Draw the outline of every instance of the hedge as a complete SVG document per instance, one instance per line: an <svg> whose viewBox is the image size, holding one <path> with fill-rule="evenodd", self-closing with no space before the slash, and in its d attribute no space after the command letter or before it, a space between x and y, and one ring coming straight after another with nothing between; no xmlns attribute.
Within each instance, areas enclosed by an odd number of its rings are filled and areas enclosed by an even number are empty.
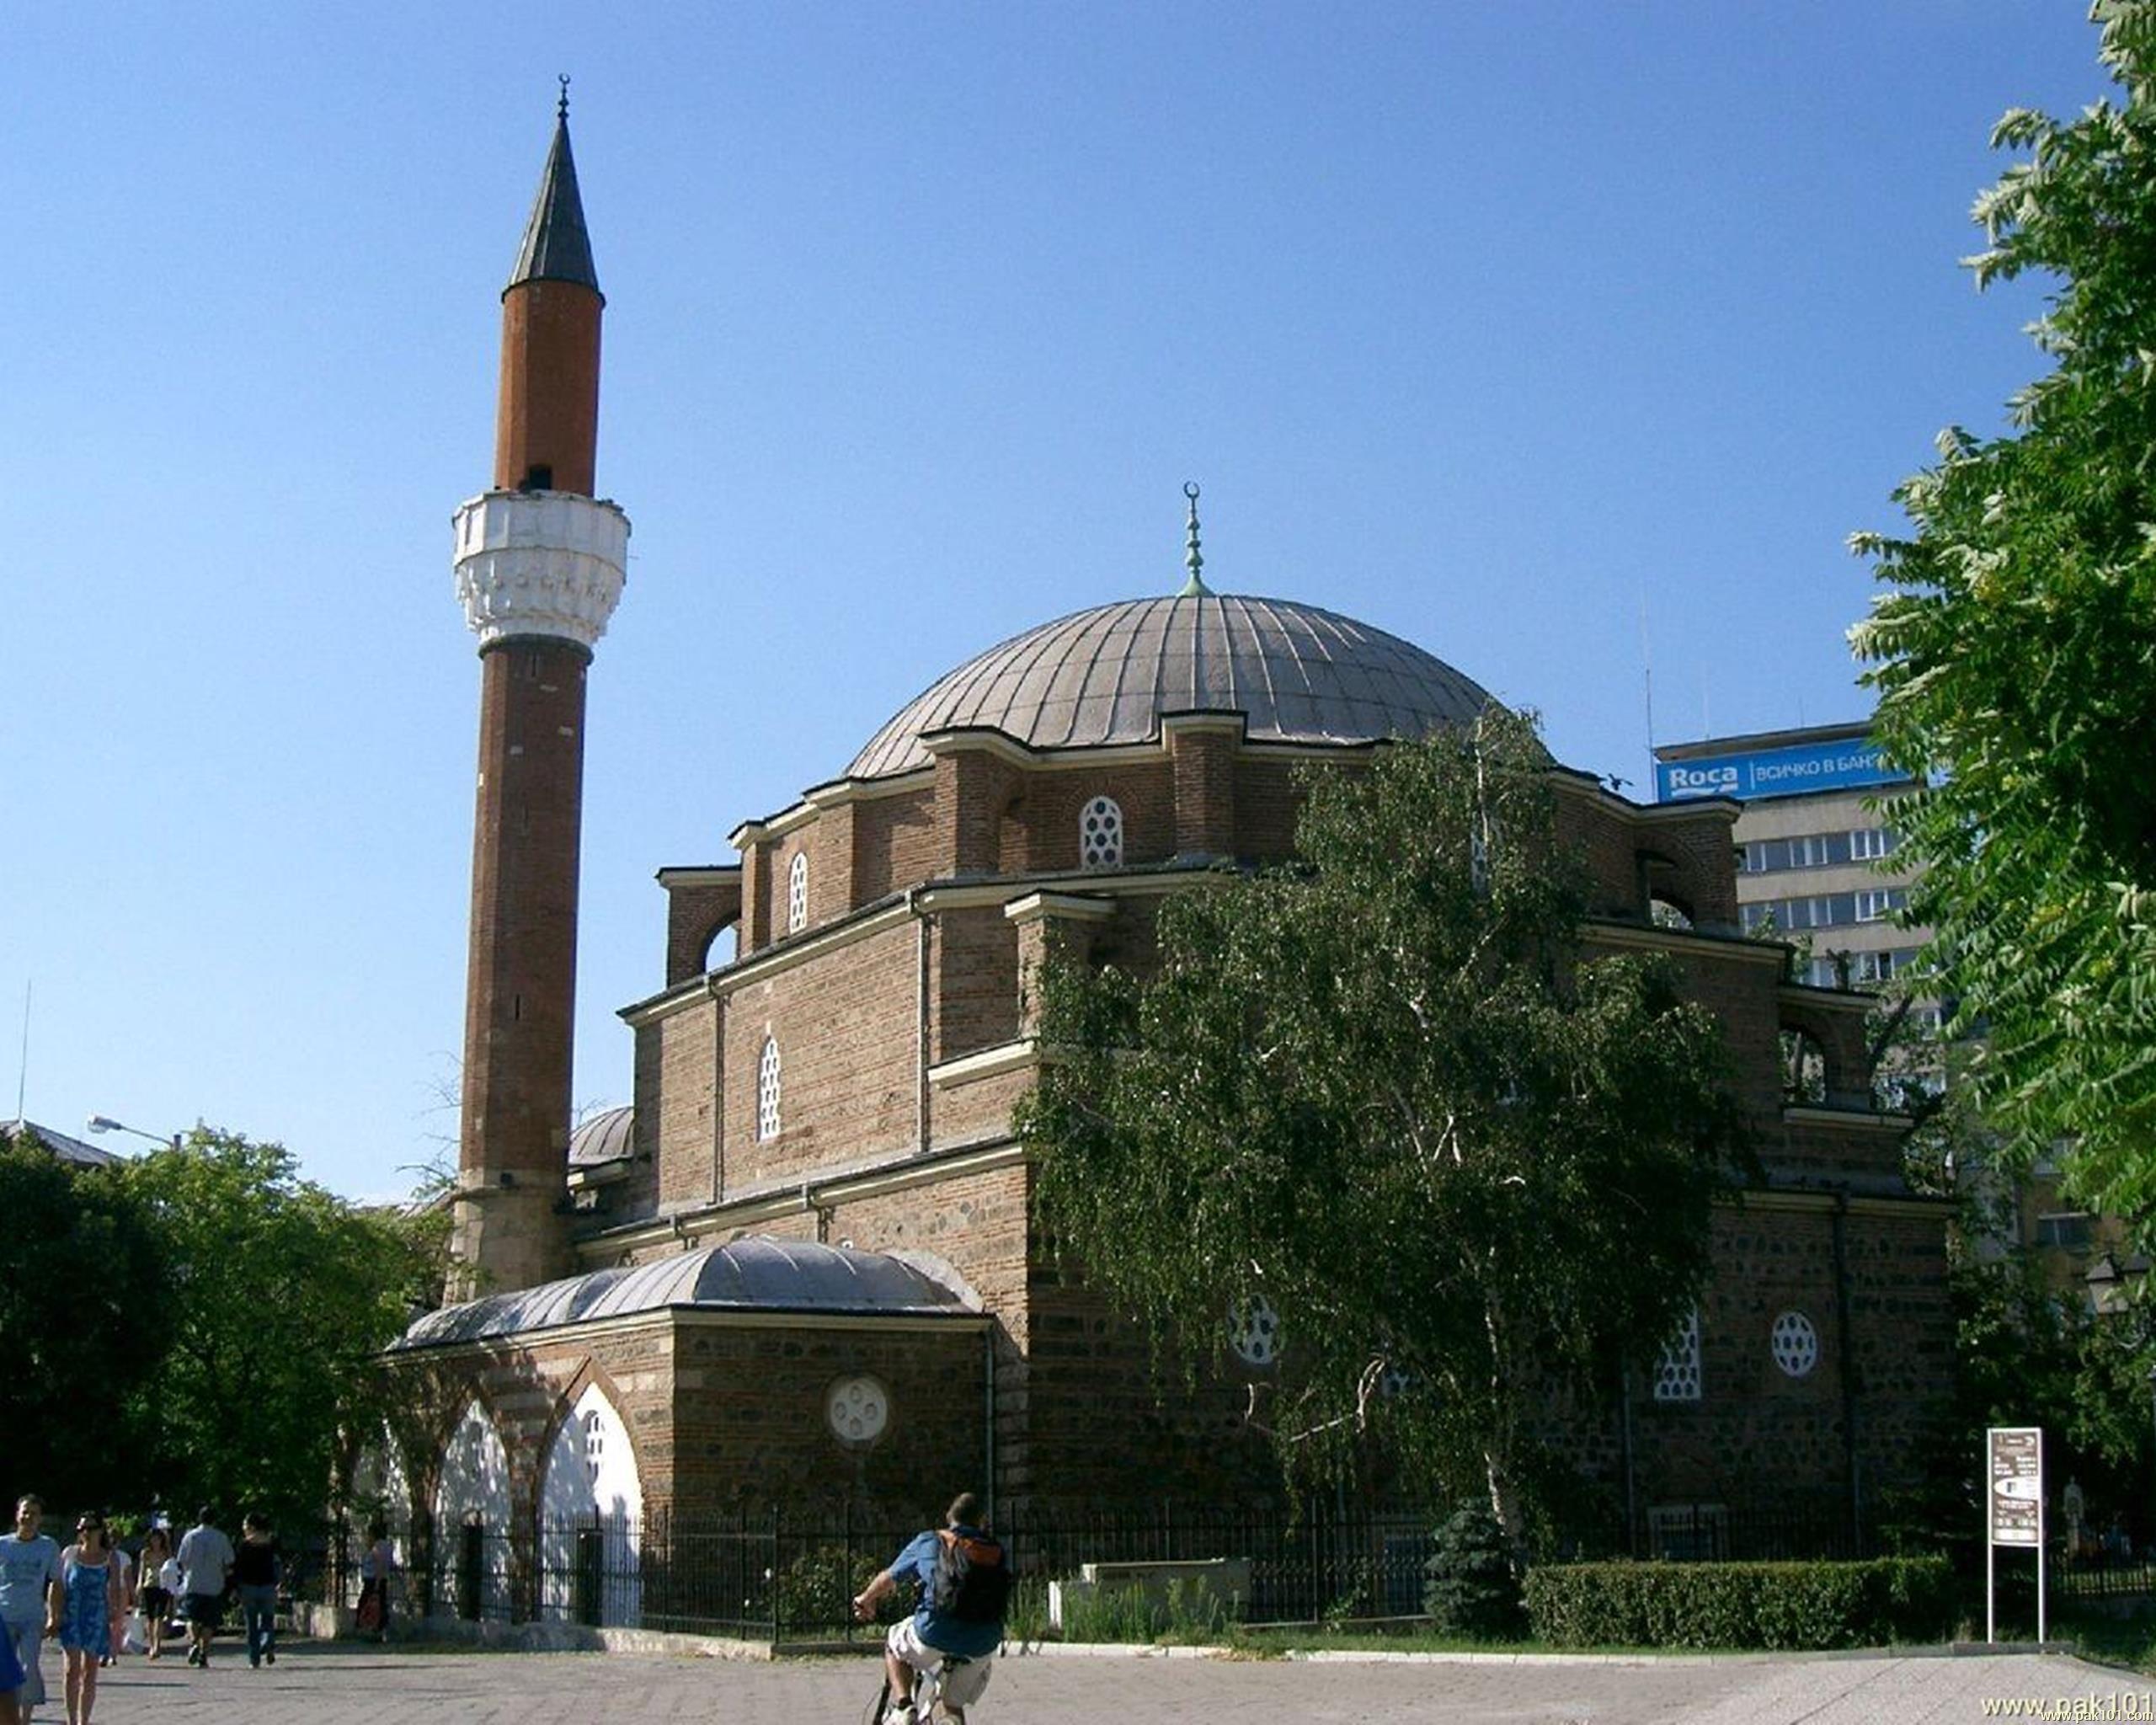
<svg viewBox="0 0 2156 1725"><path fill-rule="evenodd" d="M1862 1562L1600 1562L1536 1567L1525 1578L1524 1598L1534 1638L1557 1646L1646 1646L1800 1650L1941 1640L1950 1634L1956 1618L1956 1595L1951 1566L1945 1557L1882 1558Z"/></svg>

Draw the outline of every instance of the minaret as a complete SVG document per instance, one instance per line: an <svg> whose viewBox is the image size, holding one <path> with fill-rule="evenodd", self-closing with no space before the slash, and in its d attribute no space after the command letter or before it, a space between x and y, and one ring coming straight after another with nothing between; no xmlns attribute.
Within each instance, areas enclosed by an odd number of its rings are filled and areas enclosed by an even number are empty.
<svg viewBox="0 0 2156 1725"><path fill-rule="evenodd" d="M623 588L628 521L616 505L594 497L601 307L571 153L565 79L552 144L515 268L505 290L493 488L456 511L454 565L457 595L479 643L482 692L458 1188L454 1213L455 1298L520 1288L568 1273L565 1166L569 1131L586 670Z"/></svg>

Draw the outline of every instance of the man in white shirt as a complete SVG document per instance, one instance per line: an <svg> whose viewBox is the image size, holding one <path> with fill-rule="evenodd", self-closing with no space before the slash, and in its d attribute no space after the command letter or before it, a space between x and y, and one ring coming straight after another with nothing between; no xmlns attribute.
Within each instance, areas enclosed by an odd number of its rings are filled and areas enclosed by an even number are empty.
<svg viewBox="0 0 2156 1725"><path fill-rule="evenodd" d="M215 1632L221 1620L228 1573L234 1560L234 1550L227 1536L213 1525L211 1507L205 1503L198 1511L196 1524L182 1538L178 1556L184 1573L190 1646L189 1664L206 1669Z"/></svg>
<svg viewBox="0 0 2156 1725"><path fill-rule="evenodd" d="M16 1692L20 1721L29 1725L34 1707L45 1699L38 1658L43 1637L57 1619L60 1610L61 1558L56 1541L40 1532L42 1502L35 1495L25 1495L17 1503L14 1532L0 1539L0 1627L8 1635L24 1674L24 1685Z"/></svg>

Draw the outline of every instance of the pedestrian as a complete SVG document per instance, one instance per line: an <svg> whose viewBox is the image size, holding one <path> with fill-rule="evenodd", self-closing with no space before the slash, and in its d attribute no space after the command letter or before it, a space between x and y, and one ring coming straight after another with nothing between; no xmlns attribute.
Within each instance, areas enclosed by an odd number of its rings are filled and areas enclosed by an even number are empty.
<svg viewBox="0 0 2156 1725"><path fill-rule="evenodd" d="M26 1494L17 1500L14 1532L0 1540L0 1625L4 1625L13 1658L22 1674L15 1690L21 1725L30 1725L35 1708L45 1699L40 1664L40 1642L58 1615L61 1578L60 1550L54 1539L40 1532L43 1503L35 1494Z"/></svg>
<svg viewBox="0 0 2156 1725"><path fill-rule="evenodd" d="M123 1545L111 1536L113 1531L109 1519L107 1525L108 1542L112 1561L117 1571L122 1604L122 1632L114 1637L114 1645L99 1658L100 1667L112 1667L120 1650L141 1652L141 1647L127 1648L124 1621L136 1609L136 1560Z"/></svg>
<svg viewBox="0 0 2156 1725"><path fill-rule="evenodd" d="M275 1664L275 1621L278 1587L282 1578L281 1559L266 1517L251 1511L243 1519L243 1536L236 1553L232 1573L237 1589L250 1669Z"/></svg>
<svg viewBox="0 0 2156 1725"><path fill-rule="evenodd" d="M100 1662L118 1645L125 1600L120 1568L103 1517L93 1511L80 1518L75 1542L62 1554L61 1606L56 1627L65 1657L65 1690L67 1725L90 1725L96 1696Z"/></svg>
<svg viewBox="0 0 2156 1725"><path fill-rule="evenodd" d="M161 1525L152 1526L145 1538L140 1562L136 1606L144 1619L147 1658L152 1660L161 1658L163 1637L179 1583L179 1571L168 1530Z"/></svg>
<svg viewBox="0 0 2156 1725"><path fill-rule="evenodd" d="M215 1634L221 1621L228 1574L236 1554L227 1536L214 1525L212 1508L205 1503L199 1509L195 1524L182 1538L178 1554L183 1573L190 1647L189 1664L206 1669Z"/></svg>
<svg viewBox="0 0 2156 1725"><path fill-rule="evenodd" d="M393 1546L390 1541L386 1523L378 1517L371 1521L367 1531L370 1543L360 1562L362 1587L355 1617L355 1626L364 1634L371 1635L377 1642L387 1642L391 1610L390 1584L398 1571Z"/></svg>
<svg viewBox="0 0 2156 1725"><path fill-rule="evenodd" d="M17 1695L24 1685L24 1671L16 1655L12 1637L0 1633L0 1725L19 1725L21 1716Z"/></svg>

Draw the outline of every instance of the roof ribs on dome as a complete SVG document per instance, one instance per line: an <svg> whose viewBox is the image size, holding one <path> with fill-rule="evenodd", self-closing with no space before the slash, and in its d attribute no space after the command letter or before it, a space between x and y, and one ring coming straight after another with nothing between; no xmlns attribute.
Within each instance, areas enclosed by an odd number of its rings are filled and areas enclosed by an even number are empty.
<svg viewBox="0 0 2156 1725"><path fill-rule="evenodd" d="M1417 736L1472 720L1492 698L1465 675L1398 637L1321 607L1260 597L1203 593L1128 601L1072 613L1011 638L948 672L883 725L850 765L847 778L886 778L930 765L926 734L969 729L994 729L1036 750L1107 746L1156 741L1165 713L1241 711L1250 740L1337 746Z"/></svg>

